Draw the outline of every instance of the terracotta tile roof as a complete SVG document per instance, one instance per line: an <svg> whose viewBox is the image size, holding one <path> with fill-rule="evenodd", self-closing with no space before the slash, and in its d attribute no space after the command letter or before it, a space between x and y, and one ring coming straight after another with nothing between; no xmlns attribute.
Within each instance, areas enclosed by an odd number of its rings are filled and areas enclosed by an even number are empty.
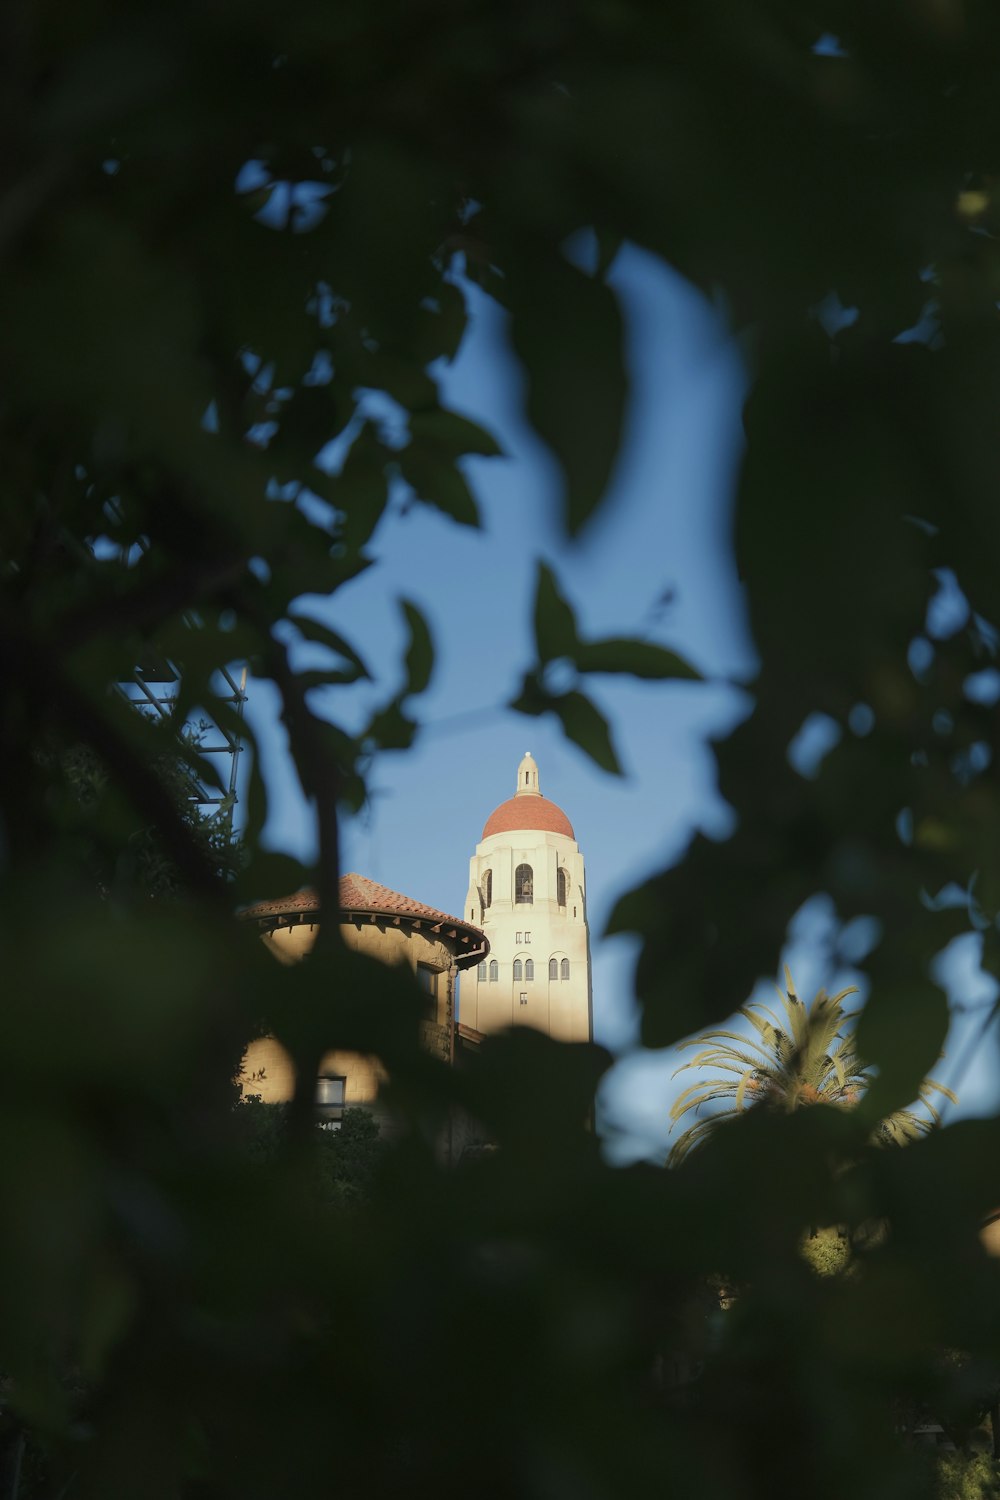
<svg viewBox="0 0 1000 1500"><path fill-rule="evenodd" d="M455 929L459 936L473 938L478 946L486 943L485 936L480 929L469 923L413 899L359 874L351 872L342 876L339 883L340 911L346 913L381 914L406 917L435 925L446 924ZM319 894L312 888L306 887L290 896L276 900L257 902L241 910L240 917L251 919L314 911L319 912Z"/></svg>
<svg viewBox="0 0 1000 1500"><path fill-rule="evenodd" d="M252 918L296 912L318 910L318 896L315 890L309 887L304 887L290 896L276 900L257 902L240 909L239 916L246 918Z"/></svg>
<svg viewBox="0 0 1000 1500"><path fill-rule="evenodd" d="M483 829L483 839L497 833L521 831L544 831L556 833L575 839L574 830L567 816L556 804L542 796L531 796L523 795L513 797L500 804L489 817Z"/></svg>
<svg viewBox="0 0 1000 1500"><path fill-rule="evenodd" d="M340 904L343 911L374 911L405 915L437 922L445 922L465 928L468 924L446 913L426 905L356 873L348 873L340 878Z"/></svg>

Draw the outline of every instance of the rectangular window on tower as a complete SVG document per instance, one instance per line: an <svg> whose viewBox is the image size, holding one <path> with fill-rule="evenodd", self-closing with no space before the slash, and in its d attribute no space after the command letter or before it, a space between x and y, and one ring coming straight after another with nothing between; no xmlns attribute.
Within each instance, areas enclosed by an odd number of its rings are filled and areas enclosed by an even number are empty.
<svg viewBox="0 0 1000 1500"><path fill-rule="evenodd" d="M316 1083L315 1098L316 1111L320 1125L327 1130L338 1131L341 1127L345 1102L346 1076L319 1076Z"/></svg>
<svg viewBox="0 0 1000 1500"><path fill-rule="evenodd" d="M520 992L520 1006L526 1006L528 1002L528 997L526 992Z"/></svg>
<svg viewBox="0 0 1000 1500"><path fill-rule="evenodd" d="M530 944L531 942L531 932L527 930L524 934L524 941L525 945Z"/></svg>
<svg viewBox="0 0 1000 1500"><path fill-rule="evenodd" d="M516 943L519 947L522 943L522 934L519 930L516 934Z"/></svg>

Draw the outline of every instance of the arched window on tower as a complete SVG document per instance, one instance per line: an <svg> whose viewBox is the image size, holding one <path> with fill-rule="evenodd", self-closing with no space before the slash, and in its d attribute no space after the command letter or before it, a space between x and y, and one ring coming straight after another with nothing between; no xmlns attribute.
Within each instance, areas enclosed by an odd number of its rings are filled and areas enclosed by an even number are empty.
<svg viewBox="0 0 1000 1500"><path fill-rule="evenodd" d="M515 959L513 966L513 980L518 982L522 980L522 971L523 967L521 959Z"/></svg>
<svg viewBox="0 0 1000 1500"><path fill-rule="evenodd" d="M558 961L555 957L549 959L548 972L549 981L558 979Z"/></svg>
<svg viewBox="0 0 1000 1500"><path fill-rule="evenodd" d="M563 958L561 961L561 980L567 980L570 978L570 966L568 958Z"/></svg>
<svg viewBox="0 0 1000 1500"><path fill-rule="evenodd" d="M524 977L526 981L532 981L534 978L534 964L532 959L526 959L524 967Z"/></svg>
<svg viewBox="0 0 1000 1500"><path fill-rule="evenodd" d="M490 961L489 968L489 982L496 982L498 979L498 961L494 959Z"/></svg>
<svg viewBox="0 0 1000 1500"><path fill-rule="evenodd" d="M533 874L531 866L527 864L519 864L515 871L515 904L533 904Z"/></svg>
<svg viewBox="0 0 1000 1500"><path fill-rule="evenodd" d="M565 867L559 867L557 871L557 904L562 907L567 906L568 888L568 877Z"/></svg>
<svg viewBox="0 0 1000 1500"><path fill-rule="evenodd" d="M487 978L487 965L485 961L479 963L477 970L477 978L478 982L485 982Z"/></svg>
<svg viewBox="0 0 1000 1500"><path fill-rule="evenodd" d="M492 893L492 871L487 869L482 876L481 893L482 904L485 909L491 907Z"/></svg>

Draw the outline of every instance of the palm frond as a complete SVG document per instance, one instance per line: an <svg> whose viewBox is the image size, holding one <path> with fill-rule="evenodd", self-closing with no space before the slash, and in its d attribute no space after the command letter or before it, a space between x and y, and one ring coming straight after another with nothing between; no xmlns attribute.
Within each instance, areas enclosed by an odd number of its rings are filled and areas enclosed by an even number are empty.
<svg viewBox="0 0 1000 1500"><path fill-rule="evenodd" d="M786 991L778 990L784 1021L769 1007L752 1000L738 1012L756 1034L749 1036L728 1028L714 1028L680 1045L701 1049L676 1069L673 1076L691 1068L711 1075L687 1086L670 1107L671 1129L682 1118L712 1105L711 1114L688 1125L671 1148L669 1164L676 1165L724 1123L756 1107L788 1112L815 1103L853 1108L872 1080L872 1069L856 1050L855 1028L858 1012L845 1012L844 1003L858 988L851 985L832 995L821 989L808 1006L801 1001L786 966ZM881 1144L904 1143L920 1137L941 1122L932 1094L957 1103L953 1090L928 1078L920 1085L918 1109L898 1110L877 1125L872 1138Z"/></svg>

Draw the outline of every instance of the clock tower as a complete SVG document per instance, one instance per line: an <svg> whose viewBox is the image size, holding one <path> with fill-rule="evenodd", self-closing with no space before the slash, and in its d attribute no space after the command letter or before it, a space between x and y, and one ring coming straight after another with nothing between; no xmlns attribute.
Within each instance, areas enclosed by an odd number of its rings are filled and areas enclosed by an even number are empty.
<svg viewBox="0 0 1000 1500"><path fill-rule="evenodd" d="M499 805L488 818L470 863L469 886L464 916L484 930L490 942L490 957L462 976L461 1020L486 1035L517 1025L529 1025L561 1041L592 1041L592 1000L584 861L568 816L540 792L538 767L529 751L519 763L514 795Z"/></svg>

